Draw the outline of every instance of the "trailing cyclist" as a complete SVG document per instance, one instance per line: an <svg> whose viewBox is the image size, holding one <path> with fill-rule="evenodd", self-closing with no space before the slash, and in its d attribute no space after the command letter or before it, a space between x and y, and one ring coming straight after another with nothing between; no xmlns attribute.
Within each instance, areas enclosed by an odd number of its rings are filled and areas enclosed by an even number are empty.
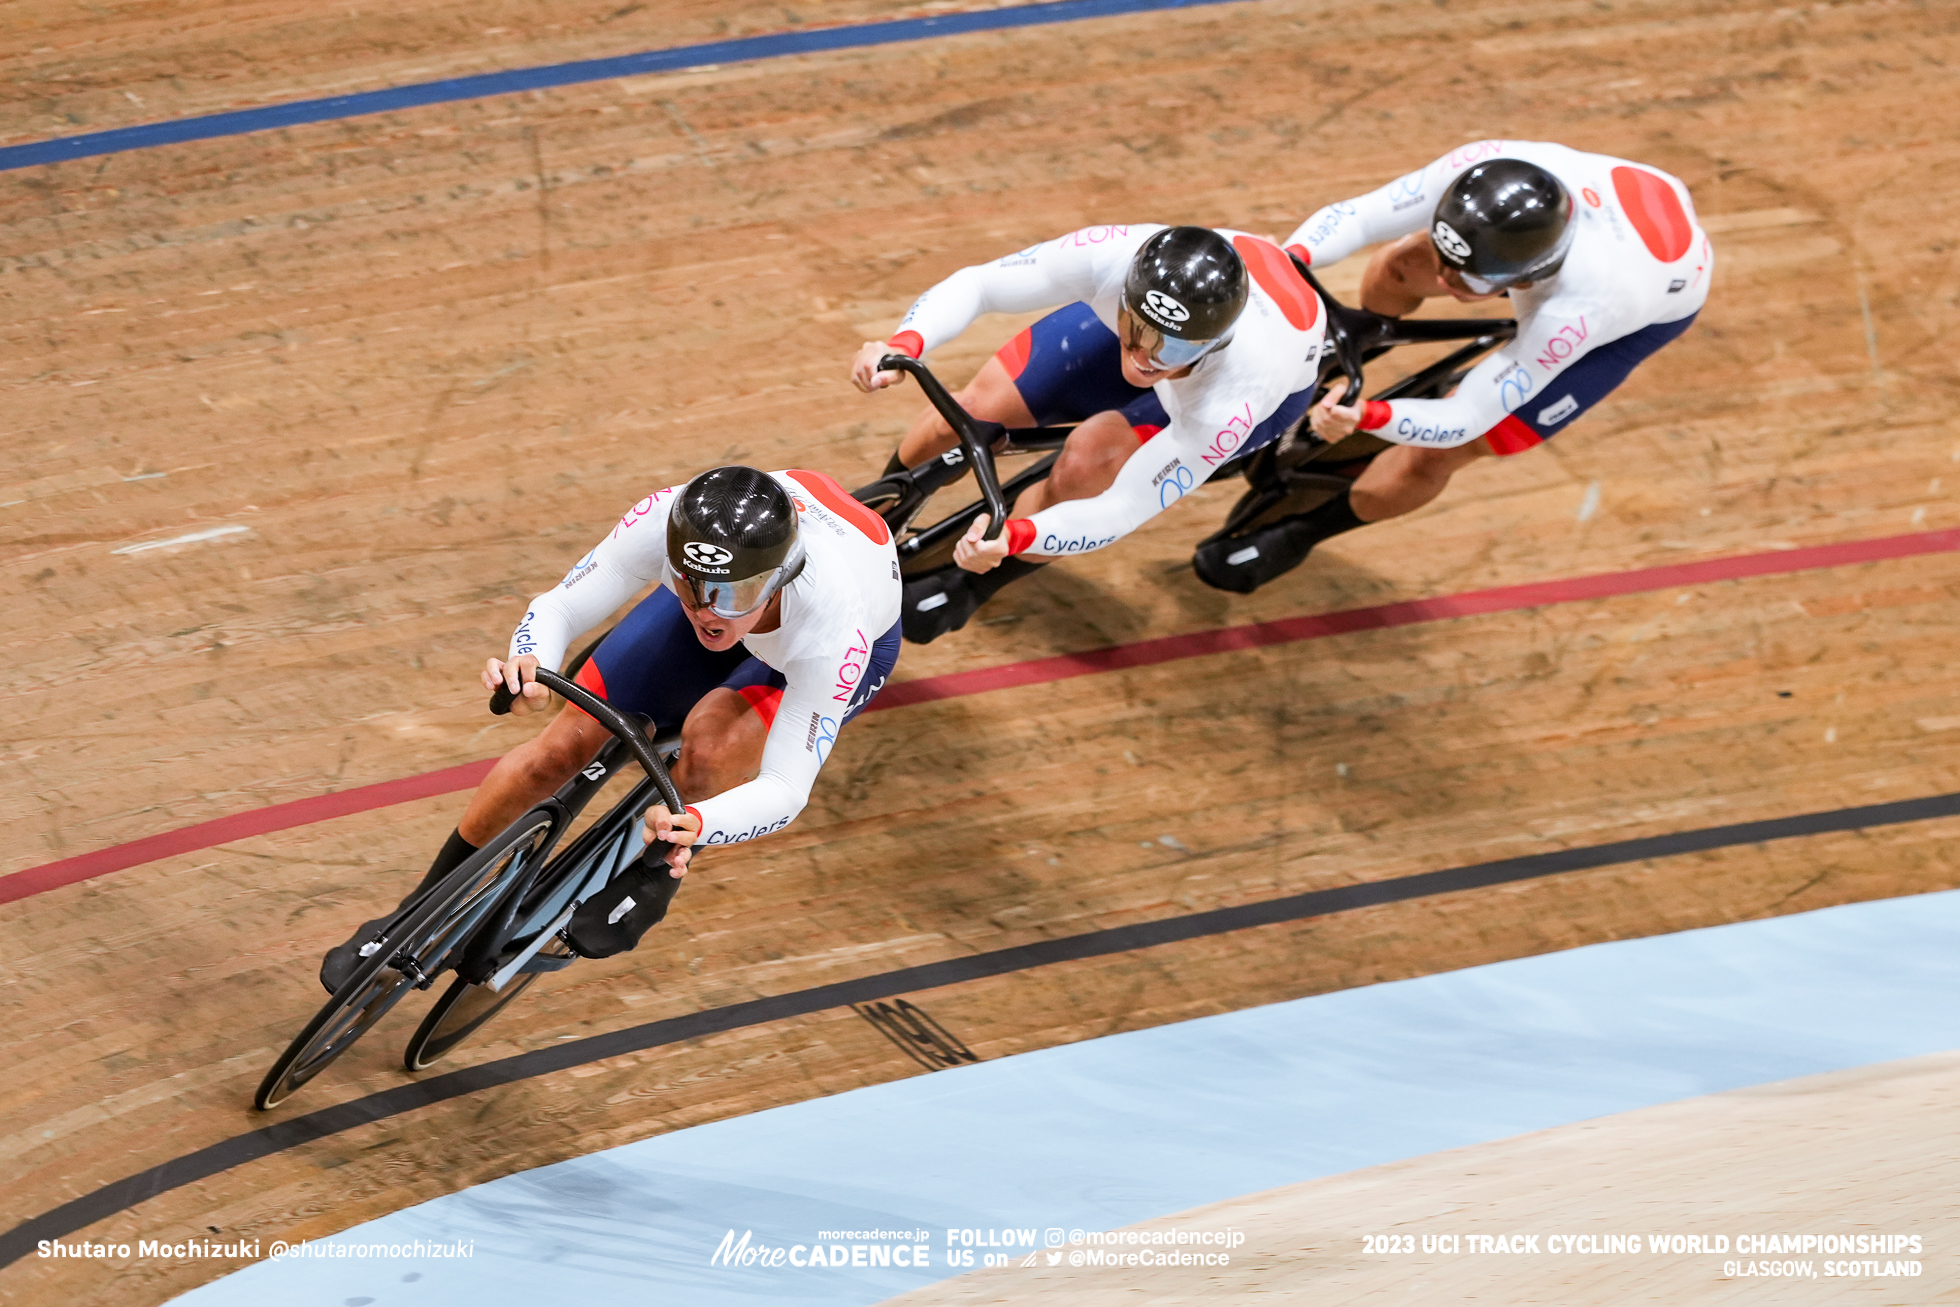
<svg viewBox="0 0 1960 1307"><path fill-rule="evenodd" d="M1048 478L1025 491L997 540L983 540L984 516L955 548L957 565L906 585L903 634L921 643L958 628L998 589L1055 558L1107 547L1180 499L1228 461L1265 445L1302 419L1312 395L1325 320L1319 302L1286 255L1268 240L1237 231L1143 225L1090 227L956 273L918 297L890 341L864 343L852 363L852 381L866 393L894 384L903 374L876 370L879 358L896 351L916 358L957 336L983 312L1019 312L1066 304L1008 342L957 397L974 416L1013 428L1077 422ZM955 447L957 439L941 417L929 409L904 437L888 471L914 467Z"/></svg>
<svg viewBox="0 0 1960 1307"><path fill-rule="evenodd" d="M1432 297L1474 302L1509 295L1518 325L1514 339L1479 363L1449 397L1342 405L1331 391L1309 414L1313 434L1334 443L1360 428L1396 445L1376 456L1347 492L1308 512L1199 551L1198 574L1216 587L1245 593L1299 564L1315 544L1354 527L1408 513L1436 498L1455 472L1481 456L1519 454L1556 435L1619 386L1641 362L1687 330L1708 297L1714 258L1684 182L1655 168L1548 143L1490 140L1466 145L1372 193L1321 208L1296 229L1287 248L1316 269L1378 242L1391 241L1372 258L1362 281L1362 307L1399 318Z"/></svg>
<svg viewBox="0 0 1960 1307"><path fill-rule="evenodd" d="M645 497L551 590L534 598L503 659L487 659L482 684L515 692L514 713L540 710L549 693L526 674L541 666L558 669L573 638L602 621L649 582L656 586L602 641L573 679L625 712L648 715L654 733L679 727L683 744L671 774L688 807L680 815L658 804L646 814L646 838L675 845L662 866L637 861L574 913L566 934L580 955L606 956L631 948L665 913L695 848L741 842L782 829L800 812L839 732L885 684L898 657L900 585L896 552L886 524L821 473L724 466ZM505 754L484 781L423 880L394 913L366 923L323 959L321 983L337 990L392 920L496 834L587 766L611 735L580 709L567 704L538 736Z"/></svg>

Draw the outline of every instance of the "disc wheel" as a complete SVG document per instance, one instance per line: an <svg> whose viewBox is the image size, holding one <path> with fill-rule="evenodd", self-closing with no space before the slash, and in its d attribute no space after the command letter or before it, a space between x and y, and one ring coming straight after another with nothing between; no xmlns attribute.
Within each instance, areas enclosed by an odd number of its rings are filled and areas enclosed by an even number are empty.
<svg viewBox="0 0 1960 1307"><path fill-rule="evenodd" d="M486 907L502 893L510 876L522 873L524 860L548 841L556 819L551 813L533 810L454 870L439 886L389 928L376 951L366 959L296 1037L269 1070L255 1094L255 1105L263 1111L277 1106L347 1050L415 986L427 987Z"/></svg>

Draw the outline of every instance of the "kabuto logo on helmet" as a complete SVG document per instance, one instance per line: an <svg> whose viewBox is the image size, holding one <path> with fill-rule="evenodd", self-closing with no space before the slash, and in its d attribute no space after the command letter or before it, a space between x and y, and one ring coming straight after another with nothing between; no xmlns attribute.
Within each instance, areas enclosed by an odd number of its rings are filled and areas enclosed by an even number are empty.
<svg viewBox="0 0 1960 1307"><path fill-rule="evenodd" d="M1447 221L1437 220L1433 228L1433 239L1439 251L1456 266L1464 266L1472 252L1469 244Z"/></svg>
<svg viewBox="0 0 1960 1307"><path fill-rule="evenodd" d="M1159 325L1174 328L1190 320L1191 313L1182 303L1161 291L1152 289L1146 293L1141 306L1146 315Z"/></svg>
<svg viewBox="0 0 1960 1307"><path fill-rule="evenodd" d="M689 564L704 570L725 571L735 555L729 550L709 542L689 541L684 546L683 551Z"/></svg>

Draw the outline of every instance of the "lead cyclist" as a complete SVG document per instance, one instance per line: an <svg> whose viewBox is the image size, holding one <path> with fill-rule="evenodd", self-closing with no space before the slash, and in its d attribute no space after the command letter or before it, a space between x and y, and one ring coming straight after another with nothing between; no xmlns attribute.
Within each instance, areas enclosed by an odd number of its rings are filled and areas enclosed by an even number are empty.
<svg viewBox="0 0 1960 1307"><path fill-rule="evenodd" d="M549 692L528 675L540 666L559 668L574 637L598 624L650 582L656 587L601 642L573 680L624 711L651 717L653 733L680 728L683 743L671 775L688 807L679 815L658 804L647 812L645 837L675 846L660 866L638 859L574 913L567 935L582 956L606 956L632 947L665 913L696 848L742 842L785 828L801 810L839 732L887 682L899 654L900 579L895 547L886 524L821 472L725 466L646 496L552 589L534 598L503 657L486 660L483 687L514 692L513 713L543 709ZM482 784L421 883L390 914L367 922L325 956L319 978L330 993L345 982L393 920L485 843L583 769L612 736L583 710L567 703L538 736L504 754Z"/></svg>
<svg viewBox="0 0 1960 1307"><path fill-rule="evenodd" d="M1299 564L1316 543L1358 526L1406 514L1436 498L1454 473L1480 457L1522 454L1564 430L1623 382L1640 363L1689 329L1709 294L1715 257L1684 182L1653 167L1550 143L1488 140L1465 145L1373 192L1323 207L1289 237L1288 250L1318 269L1385 240L1363 275L1362 307L1398 318L1433 297L1472 303L1508 295L1519 326L1515 338L1480 362L1449 397L1342 405L1332 391L1308 415L1314 435L1333 443L1360 428L1396 445L1377 456L1348 491L1307 513L1274 524L1241 541L1206 580L1244 593Z"/></svg>

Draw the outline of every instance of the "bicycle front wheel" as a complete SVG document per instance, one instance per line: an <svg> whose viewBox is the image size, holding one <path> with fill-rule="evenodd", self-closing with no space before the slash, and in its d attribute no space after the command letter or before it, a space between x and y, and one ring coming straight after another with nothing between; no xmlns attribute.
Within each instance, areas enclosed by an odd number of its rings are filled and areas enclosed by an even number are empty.
<svg viewBox="0 0 1960 1307"><path fill-rule="evenodd" d="M253 1100L260 1111L274 1108L340 1056L387 1013L413 987L428 987L455 949L520 876L528 875L531 856L548 843L558 818L550 810L534 809L475 853L387 930L376 950L318 1012L268 1071Z"/></svg>

